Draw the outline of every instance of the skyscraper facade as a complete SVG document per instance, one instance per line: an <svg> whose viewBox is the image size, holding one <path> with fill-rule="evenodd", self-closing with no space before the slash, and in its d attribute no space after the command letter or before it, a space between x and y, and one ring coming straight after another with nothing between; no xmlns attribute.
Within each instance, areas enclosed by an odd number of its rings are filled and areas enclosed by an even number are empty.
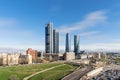
<svg viewBox="0 0 120 80"><path fill-rule="evenodd" d="M53 23L49 22L51 23L46 24L45 31L45 52L48 53L53 53L53 31L52 26L53 28Z"/></svg>
<svg viewBox="0 0 120 80"><path fill-rule="evenodd" d="M74 38L74 51L76 54L80 52L79 48L80 48L79 44L80 40L80 37L77 35L75 35Z"/></svg>
<svg viewBox="0 0 120 80"><path fill-rule="evenodd" d="M53 30L53 53L59 53L59 32L57 30Z"/></svg>
<svg viewBox="0 0 120 80"><path fill-rule="evenodd" d="M68 32L66 35L66 47L65 51L67 52L71 52L71 47L70 38L70 34Z"/></svg>

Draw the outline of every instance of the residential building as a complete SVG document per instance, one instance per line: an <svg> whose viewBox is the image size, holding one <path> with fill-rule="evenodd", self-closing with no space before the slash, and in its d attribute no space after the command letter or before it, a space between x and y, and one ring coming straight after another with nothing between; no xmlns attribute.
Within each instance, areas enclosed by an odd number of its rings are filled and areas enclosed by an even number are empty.
<svg viewBox="0 0 120 80"><path fill-rule="evenodd" d="M35 60L38 56L38 51L37 50L33 50L30 48L28 48L27 52L26 50L27 54L28 54L32 55L32 59Z"/></svg>
<svg viewBox="0 0 120 80"><path fill-rule="evenodd" d="M17 65L19 60L19 54L8 54L7 57L7 65Z"/></svg>
<svg viewBox="0 0 120 80"><path fill-rule="evenodd" d="M0 65L7 65L7 53L1 53L0 56Z"/></svg>
<svg viewBox="0 0 120 80"><path fill-rule="evenodd" d="M32 64L32 55L28 54L27 56L28 62L28 64Z"/></svg>
<svg viewBox="0 0 120 80"><path fill-rule="evenodd" d="M4 53L0 55L0 65L17 65L19 60L19 54L14 54Z"/></svg>
<svg viewBox="0 0 120 80"><path fill-rule="evenodd" d="M32 62L32 55L28 54L26 55L20 55L19 58L19 64L31 64Z"/></svg>

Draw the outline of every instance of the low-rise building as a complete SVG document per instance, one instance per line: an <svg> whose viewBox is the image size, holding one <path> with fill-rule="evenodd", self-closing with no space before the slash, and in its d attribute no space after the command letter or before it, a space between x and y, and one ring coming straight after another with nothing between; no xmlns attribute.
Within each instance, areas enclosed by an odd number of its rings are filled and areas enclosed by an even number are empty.
<svg viewBox="0 0 120 80"><path fill-rule="evenodd" d="M32 50L32 48L28 48L27 52L26 50L27 54L28 54L32 55L32 59L35 60L38 56L38 51L36 50Z"/></svg>
<svg viewBox="0 0 120 80"><path fill-rule="evenodd" d="M103 69L103 67L99 67L101 68L97 68L93 70L88 73L87 74L88 77L94 76L99 74Z"/></svg>
<svg viewBox="0 0 120 80"><path fill-rule="evenodd" d="M7 54L5 53L1 53L0 56L0 65L7 65Z"/></svg>
<svg viewBox="0 0 120 80"><path fill-rule="evenodd" d="M32 55L28 54L27 57L28 55L27 59L28 57L28 64L32 64Z"/></svg>
<svg viewBox="0 0 120 80"><path fill-rule="evenodd" d="M12 54L4 53L0 55L0 61L1 63L0 64L3 65L17 65L18 63L19 58L19 54Z"/></svg>
<svg viewBox="0 0 120 80"><path fill-rule="evenodd" d="M26 55L20 55L19 58L19 64L31 64L32 62L32 55L28 54Z"/></svg>
<svg viewBox="0 0 120 80"><path fill-rule="evenodd" d="M64 55L64 60L74 60L75 58L75 53L73 52L66 52Z"/></svg>
<svg viewBox="0 0 120 80"><path fill-rule="evenodd" d="M19 60L19 54L8 54L7 57L7 65L17 65Z"/></svg>
<svg viewBox="0 0 120 80"><path fill-rule="evenodd" d="M55 61L59 60L59 55L57 54L53 54L49 53L51 54L48 53L46 54L44 54L44 58L49 61Z"/></svg>
<svg viewBox="0 0 120 80"><path fill-rule="evenodd" d="M82 59L87 59L88 57L88 55L86 54L81 54L80 57Z"/></svg>

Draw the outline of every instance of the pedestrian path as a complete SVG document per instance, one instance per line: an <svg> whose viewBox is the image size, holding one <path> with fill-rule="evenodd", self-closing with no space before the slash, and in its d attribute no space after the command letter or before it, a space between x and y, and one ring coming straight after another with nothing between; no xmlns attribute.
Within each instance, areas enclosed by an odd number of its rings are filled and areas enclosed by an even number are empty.
<svg viewBox="0 0 120 80"><path fill-rule="evenodd" d="M62 64L62 65L55 66L41 71L35 73L24 78L23 80L27 80L36 75L44 72L58 67L64 66L66 64Z"/></svg>

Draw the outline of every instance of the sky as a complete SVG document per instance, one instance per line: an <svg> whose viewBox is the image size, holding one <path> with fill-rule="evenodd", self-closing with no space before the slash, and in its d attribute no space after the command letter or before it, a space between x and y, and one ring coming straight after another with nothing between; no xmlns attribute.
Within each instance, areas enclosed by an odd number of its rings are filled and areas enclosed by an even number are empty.
<svg viewBox="0 0 120 80"><path fill-rule="evenodd" d="M60 34L60 50L64 50L65 48L65 35L68 31L71 35L71 46L73 51L73 47L74 43L73 44L74 35L80 35L80 49L83 50L103 50L101 49L110 50L120 50L120 0L0 0L0 48L7 48L24 49L31 48L44 51L45 47L45 24L50 23L48 22L53 22L53 28L58 30Z"/></svg>

